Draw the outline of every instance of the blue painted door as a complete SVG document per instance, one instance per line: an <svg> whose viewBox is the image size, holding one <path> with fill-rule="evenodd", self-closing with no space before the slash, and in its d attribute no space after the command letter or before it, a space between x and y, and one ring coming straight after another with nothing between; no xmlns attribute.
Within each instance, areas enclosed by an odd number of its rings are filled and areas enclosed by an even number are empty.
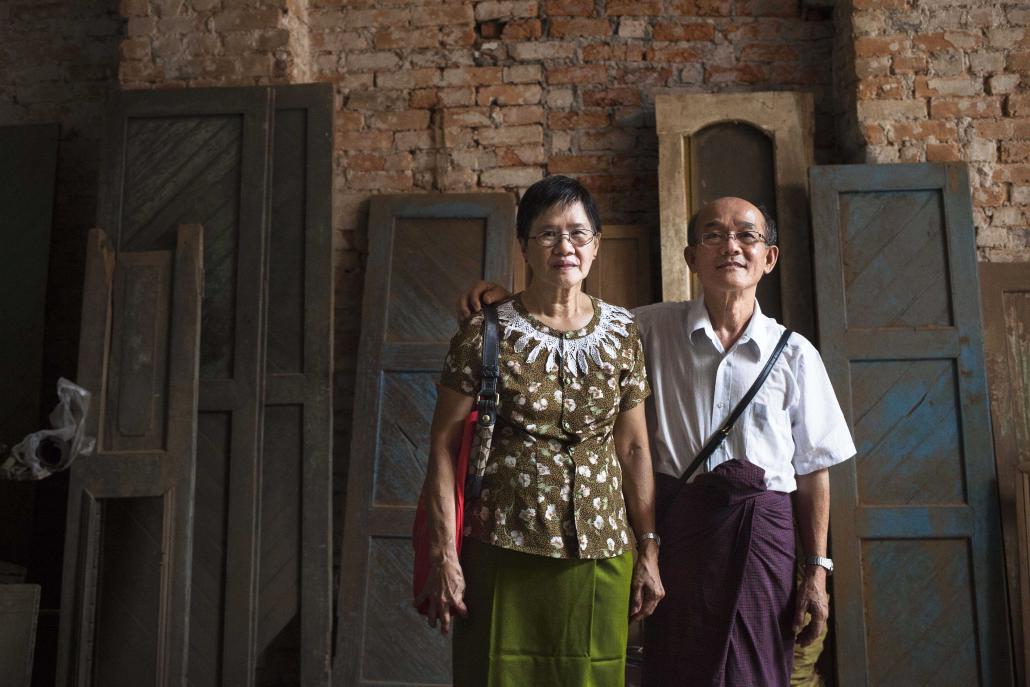
<svg viewBox="0 0 1030 687"><path fill-rule="evenodd" d="M817 310L821 351L855 437L858 457L832 469L831 540L837 571L833 579L833 614L837 641L838 684L843 687L872 685L999 686L1012 684L1011 653L1006 609L997 485L988 412L969 183L965 165L834 165L811 170Z"/></svg>
<svg viewBox="0 0 1030 687"><path fill-rule="evenodd" d="M337 649L332 679L337 687L446 685L451 681L450 645L411 606L412 547L410 535L429 452L429 431L436 400L436 385L450 341L458 326L455 316L456 296L480 278L511 286L515 209L512 195L502 194L375 196L369 204L369 240L347 488L338 603Z"/></svg>

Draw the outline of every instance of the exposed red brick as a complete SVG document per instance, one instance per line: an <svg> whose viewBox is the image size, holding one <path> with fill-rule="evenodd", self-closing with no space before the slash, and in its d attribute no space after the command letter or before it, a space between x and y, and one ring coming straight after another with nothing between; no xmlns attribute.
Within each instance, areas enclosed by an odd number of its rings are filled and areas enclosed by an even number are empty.
<svg viewBox="0 0 1030 687"><path fill-rule="evenodd" d="M358 152L346 155L345 162L347 169L363 170L367 171L384 170L386 166L386 160L385 155L377 153Z"/></svg>
<svg viewBox="0 0 1030 687"><path fill-rule="evenodd" d="M436 47L439 43L439 31L434 27L400 28L391 26L379 28L375 33L373 40L374 46L379 49L406 48L429 48Z"/></svg>
<svg viewBox="0 0 1030 687"><path fill-rule="evenodd" d="M599 19L578 17L570 18L562 18L551 19L549 26L549 35L554 38L568 38L602 36L609 36L612 32L611 25L607 19Z"/></svg>
<svg viewBox="0 0 1030 687"><path fill-rule="evenodd" d="M975 205L981 207L998 207L1006 204L1008 200L1008 195L1006 186L1001 184L997 184L986 187L973 188L973 200Z"/></svg>
<svg viewBox="0 0 1030 687"><path fill-rule="evenodd" d="M608 170L611 164L609 156L600 154L592 155L553 155L548 162L548 171L553 174L570 173L581 173L602 172Z"/></svg>
<svg viewBox="0 0 1030 687"><path fill-rule="evenodd" d="M341 131L358 130L362 128L364 124L364 118L361 112L343 111L335 114L334 122L336 130Z"/></svg>
<svg viewBox="0 0 1030 687"><path fill-rule="evenodd" d="M1008 96L1008 114L1013 117L1025 117L1030 116L1030 94L1013 94Z"/></svg>
<svg viewBox="0 0 1030 687"><path fill-rule="evenodd" d="M661 47L661 48L649 48L646 53L646 59L651 62L663 62L686 63L692 62L700 60L700 54L696 49L685 47Z"/></svg>
<svg viewBox="0 0 1030 687"><path fill-rule="evenodd" d="M684 24L665 21L659 21L654 25L652 33L654 40L661 41L712 41L715 36L715 26L707 23L692 23Z"/></svg>
<svg viewBox="0 0 1030 687"><path fill-rule="evenodd" d="M731 0L669 0L668 5L670 14L674 14L684 16L731 16L733 9Z"/></svg>
<svg viewBox="0 0 1030 687"><path fill-rule="evenodd" d="M444 115L443 123L444 127L449 127L464 126L469 127L492 126L493 123L490 117L490 109L486 107L469 107L467 108L457 108L444 110L443 117Z"/></svg>
<svg viewBox="0 0 1030 687"><path fill-rule="evenodd" d="M393 131L355 131L346 132L342 135L337 135L336 142L338 149L347 150L379 150L390 149L393 145Z"/></svg>
<svg viewBox="0 0 1030 687"><path fill-rule="evenodd" d="M477 85L487 85L501 83L502 79L502 69L498 67L460 67L444 70L443 77L443 83L450 86Z"/></svg>
<svg viewBox="0 0 1030 687"><path fill-rule="evenodd" d="M736 9L737 13L742 16L758 16L791 17L798 16L800 11L800 3L781 0L737 0Z"/></svg>
<svg viewBox="0 0 1030 687"><path fill-rule="evenodd" d="M552 84L587 84L606 83L608 79L608 71L605 65L587 65L585 66L563 67L553 67L546 69L547 83Z"/></svg>
<svg viewBox="0 0 1030 687"><path fill-rule="evenodd" d="M743 61L796 61L798 58L797 50L790 46L781 44L750 44L743 47L739 58Z"/></svg>
<svg viewBox="0 0 1030 687"><path fill-rule="evenodd" d="M417 10L417 24L424 26L455 24L474 24L474 13L471 4L447 3L438 6L430 5L424 5Z"/></svg>
<svg viewBox="0 0 1030 687"><path fill-rule="evenodd" d="M1030 183L1030 165L1026 164L997 164L992 175L992 181L997 182L1008 182L1020 184Z"/></svg>
<svg viewBox="0 0 1030 687"><path fill-rule="evenodd" d="M528 105L526 106L519 106L501 107L497 109L495 114L503 125L542 124L545 120L545 113L543 107L536 105Z"/></svg>
<svg viewBox="0 0 1030 687"><path fill-rule="evenodd" d="M542 22L538 19L525 19L523 20L514 20L507 23L504 27L502 34L503 38L509 40L524 40L542 37Z"/></svg>
<svg viewBox="0 0 1030 687"><path fill-rule="evenodd" d="M475 30L470 26L451 25L440 28L440 42L443 47L470 47L474 45L477 39Z"/></svg>
<svg viewBox="0 0 1030 687"><path fill-rule="evenodd" d="M607 0L605 7L606 16L620 16L624 15L633 16L656 16L660 14L662 10L660 0Z"/></svg>
<svg viewBox="0 0 1030 687"><path fill-rule="evenodd" d="M926 161L933 162L957 161L962 159L960 149L956 143L926 143Z"/></svg>
<svg viewBox="0 0 1030 687"><path fill-rule="evenodd" d="M543 145L526 145L528 146L505 147L500 147L495 149L496 160L498 167L512 167L530 165L538 165L546 163L547 160Z"/></svg>
<svg viewBox="0 0 1030 687"><path fill-rule="evenodd" d="M540 102L542 90L539 85L500 85L496 86L479 87L477 94L477 104L482 105L496 104L501 105L516 105L535 104Z"/></svg>
<svg viewBox="0 0 1030 687"><path fill-rule="evenodd" d="M914 121L892 122L888 126L894 140L899 143L910 140L922 140L933 138L939 141L949 141L957 139L957 127L954 122L929 120L918 120Z"/></svg>
<svg viewBox="0 0 1030 687"><path fill-rule="evenodd" d="M609 123L609 117L606 111L602 110L593 111L565 112L550 112L547 120L549 129L559 130L574 129L594 129L607 127Z"/></svg>
<svg viewBox="0 0 1030 687"><path fill-rule="evenodd" d="M1002 162L1026 162L1030 161L1030 142L1026 141L1007 141L1001 143L1001 154L1000 158Z"/></svg>
<svg viewBox="0 0 1030 687"><path fill-rule="evenodd" d="M909 0L853 0L853 5L856 10L878 9L895 10L907 9L909 5Z"/></svg>
<svg viewBox="0 0 1030 687"><path fill-rule="evenodd" d="M738 66L725 67L719 66L710 66L705 69L705 81L711 83L724 83L728 82L747 83L757 83L763 80L765 75L763 71L758 65L752 64L745 64Z"/></svg>
<svg viewBox="0 0 1030 687"><path fill-rule="evenodd" d="M588 107L593 107L597 106L604 107L622 105L639 105L641 98L639 89L635 87L624 86L600 90L592 90L584 91L582 95L583 104Z"/></svg>
<svg viewBox="0 0 1030 687"><path fill-rule="evenodd" d="M986 96L970 98L932 98L930 102L930 111L931 117L936 119L960 117L979 118L1000 117L1002 113L1001 108L1001 96Z"/></svg>
<svg viewBox="0 0 1030 687"><path fill-rule="evenodd" d="M910 44L909 39L905 34L881 37L865 36L857 38L854 43L855 57L875 57L891 55L909 50Z"/></svg>
<svg viewBox="0 0 1030 687"><path fill-rule="evenodd" d="M928 65L928 61L926 57L922 55L897 55L893 57L892 64L893 70L895 74L916 73L926 73Z"/></svg>
<svg viewBox="0 0 1030 687"><path fill-rule="evenodd" d="M427 110L411 110L398 112L381 112L372 114L369 118L372 127L378 129L385 129L398 131L422 129L428 126L431 113Z"/></svg>
<svg viewBox="0 0 1030 687"><path fill-rule="evenodd" d="M885 133L880 124L867 124L862 127L864 138L867 144L874 145L884 145L887 141Z"/></svg>
<svg viewBox="0 0 1030 687"><path fill-rule="evenodd" d="M544 13L549 16L589 16L593 14L594 10L594 0L546 0L543 6Z"/></svg>
<svg viewBox="0 0 1030 687"><path fill-rule="evenodd" d="M906 89L904 81L898 77L883 76L881 77L873 77L862 79L857 85L857 97L860 99L871 99L880 97L888 99L897 99L903 97Z"/></svg>

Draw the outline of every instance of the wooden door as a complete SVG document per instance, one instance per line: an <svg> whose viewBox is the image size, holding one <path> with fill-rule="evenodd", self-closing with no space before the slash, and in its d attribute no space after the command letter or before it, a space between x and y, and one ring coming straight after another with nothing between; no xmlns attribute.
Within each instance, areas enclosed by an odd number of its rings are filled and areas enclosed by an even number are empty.
<svg viewBox="0 0 1030 687"><path fill-rule="evenodd" d="M81 384L94 392L87 427L97 444L93 455L80 457L71 467L60 634L59 684L106 687L185 684L191 571L202 282L202 230L195 225L180 227L175 251L124 251L116 257L102 230L91 231L88 248L78 369Z"/></svg>
<svg viewBox="0 0 1030 687"><path fill-rule="evenodd" d="M1030 340L1030 263L980 263L981 300L983 305L984 338L990 394L998 485L1000 495L1009 601L1009 615L1013 630L1017 684L1027 685L1026 659L1030 646L1027 625L1030 620Z"/></svg>
<svg viewBox="0 0 1030 687"><path fill-rule="evenodd" d="M837 570L832 581L839 686L918 685L1001 687L1012 683L997 491L990 429L977 288L975 242L968 177L964 165L817 166L811 172L817 306L821 352L855 437L858 456L832 469L832 548Z"/></svg>
<svg viewBox="0 0 1030 687"><path fill-rule="evenodd" d="M331 648L331 372L332 302L331 271L332 87L320 85L122 92L115 96L109 112L101 187L100 220L117 238L118 250L155 249L167 244L169 228L184 220L205 224L205 291L202 326L195 554L189 625L189 682L197 687L254 684L265 651L298 656L296 663L262 679L307 685L328 685Z"/></svg>
<svg viewBox="0 0 1030 687"><path fill-rule="evenodd" d="M669 94L656 96L656 125L659 141L659 186L661 210L661 272L662 300L683 300L700 296L700 282L691 277L683 256L689 219L704 203L721 196L737 196L765 205L779 225L780 262L775 272L761 281L758 296L763 309L797 332L814 339L810 236L807 208L806 172L813 160L814 105L811 94L792 92L760 92L715 94Z"/></svg>
<svg viewBox="0 0 1030 687"><path fill-rule="evenodd" d="M428 455L429 429L436 398L435 384L457 324L454 314L456 295L480 278L511 287L511 249L514 230L514 204L509 194L471 194L465 195L389 196L372 198L369 220L369 253L366 274L354 418L343 541L334 684L343 687L366 685L441 685L450 683L450 645L411 608L412 549L410 534Z"/></svg>
<svg viewBox="0 0 1030 687"><path fill-rule="evenodd" d="M651 268L651 235L646 226L638 225L608 225L603 228L601 249L584 284L584 291L612 304L627 308L634 308L654 302Z"/></svg>

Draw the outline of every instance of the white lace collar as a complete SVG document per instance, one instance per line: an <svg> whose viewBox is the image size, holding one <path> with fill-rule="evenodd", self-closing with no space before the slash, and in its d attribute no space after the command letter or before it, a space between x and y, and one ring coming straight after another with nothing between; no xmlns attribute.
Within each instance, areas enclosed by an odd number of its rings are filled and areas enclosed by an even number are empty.
<svg viewBox="0 0 1030 687"><path fill-rule="evenodd" d="M535 342L525 362L532 364L544 350L549 352L545 368L548 373L559 369L559 357L563 366L575 375L586 374L591 361L598 366L602 365L601 352L602 348L612 358L622 346L621 339L629 335L626 327L634 318L626 309L608 304L591 297L594 309L594 316L589 324L582 329L569 332L560 332L548 327L516 305L516 298L511 299L498 306L499 321L503 329L503 339L518 335L513 346L516 352L523 352L531 342Z"/></svg>

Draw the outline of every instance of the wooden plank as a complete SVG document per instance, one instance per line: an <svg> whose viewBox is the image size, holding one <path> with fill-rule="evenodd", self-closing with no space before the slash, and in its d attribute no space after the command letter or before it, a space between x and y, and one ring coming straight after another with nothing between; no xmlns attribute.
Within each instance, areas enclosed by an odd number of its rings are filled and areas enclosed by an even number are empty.
<svg viewBox="0 0 1030 687"><path fill-rule="evenodd" d="M3 677L4 684L13 687L29 687L31 682L38 610L40 601L40 586L33 584L0 584L0 627L4 628L0 635L0 673Z"/></svg>
<svg viewBox="0 0 1030 687"><path fill-rule="evenodd" d="M431 632L403 602L409 593L411 562L410 523L427 458L420 445L428 440L428 420L435 404L435 383L443 358L430 355L444 350L457 325L453 319L453 294L480 277L510 287L515 205L508 194L470 194L466 195L384 196L372 199L369 222L369 248L355 405L363 410L354 419L342 553L334 684L351 685L375 682L393 684L443 684L449 680L449 656L446 642ZM389 428L403 422L410 441L395 440ZM422 351L416 367L399 352ZM412 264L418 262L417 282L412 280Z"/></svg>
<svg viewBox="0 0 1030 687"><path fill-rule="evenodd" d="M1030 480L1030 338L1030 263L980 263L979 268L984 327L984 341L990 392L996 465L1000 498L1009 599L1009 615L1012 626L1018 684L1030 685L1025 659L1030 651L1030 634L1026 630L1030 615Z"/></svg>
<svg viewBox="0 0 1030 687"><path fill-rule="evenodd" d="M1000 545L1000 531L976 292L975 246L968 179L961 164L815 167L811 172L813 222L824 229L815 235L816 279L821 352L856 439L860 455L832 470L831 533L838 573L834 579L834 617L838 648L838 683L843 687L881 683L1011 685L1011 662ZM895 260L896 256L920 255L921 264ZM889 289L870 288L869 284L897 285Z"/></svg>
<svg viewBox="0 0 1030 687"><path fill-rule="evenodd" d="M90 426L97 439L97 455L73 464L71 471L60 643L59 684L166 685L185 683L192 543L201 306L203 284L202 229L196 225L180 227L175 255L158 252L120 254L112 267L111 251L102 232L93 230L88 255L80 377L97 390ZM110 416L125 417L123 394L131 400L155 399L149 416L132 416L128 424L110 421ZM150 460L135 460L142 450Z"/></svg>

